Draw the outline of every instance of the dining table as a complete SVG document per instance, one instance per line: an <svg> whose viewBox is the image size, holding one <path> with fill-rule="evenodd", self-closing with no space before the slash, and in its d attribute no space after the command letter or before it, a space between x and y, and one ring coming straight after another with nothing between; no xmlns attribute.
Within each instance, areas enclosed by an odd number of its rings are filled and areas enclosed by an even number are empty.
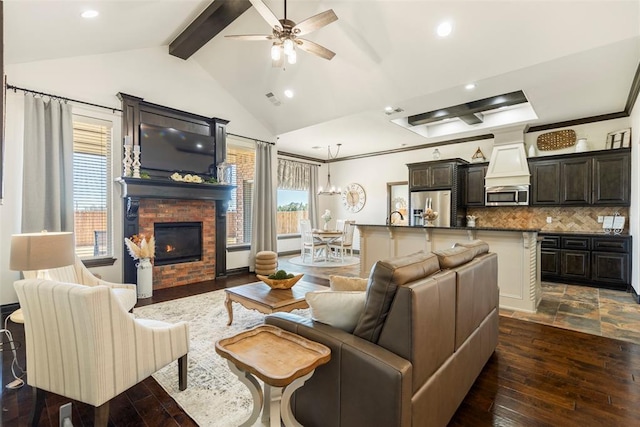
<svg viewBox="0 0 640 427"><path fill-rule="evenodd" d="M329 249L329 245L335 242L340 239L343 235L343 231L337 230L331 230L313 229L312 234L313 238L321 241L327 245L325 252L325 261L329 262L334 258L331 256L331 252Z"/></svg>

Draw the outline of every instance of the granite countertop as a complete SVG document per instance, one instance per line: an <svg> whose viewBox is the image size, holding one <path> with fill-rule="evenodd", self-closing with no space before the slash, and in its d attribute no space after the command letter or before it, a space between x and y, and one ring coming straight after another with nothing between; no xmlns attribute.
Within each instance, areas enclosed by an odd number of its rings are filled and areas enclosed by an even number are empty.
<svg viewBox="0 0 640 427"><path fill-rule="evenodd" d="M393 228L429 229L452 230L474 231L472 230L489 231L521 232L540 232L540 229L536 228L515 228L493 227L459 227L455 226L451 227L433 226L417 226L395 225L373 224L360 224L356 223L356 226L378 227Z"/></svg>

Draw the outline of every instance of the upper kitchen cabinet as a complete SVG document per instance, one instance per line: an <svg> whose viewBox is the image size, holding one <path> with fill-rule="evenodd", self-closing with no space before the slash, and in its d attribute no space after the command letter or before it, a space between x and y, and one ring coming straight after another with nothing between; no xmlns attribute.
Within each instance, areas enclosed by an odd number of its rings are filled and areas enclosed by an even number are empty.
<svg viewBox="0 0 640 427"><path fill-rule="evenodd" d="M531 174L531 205L558 205L560 202L560 184L561 180L560 173L560 162L553 160L548 160L544 161L530 161L529 166Z"/></svg>
<svg viewBox="0 0 640 427"><path fill-rule="evenodd" d="M451 189L456 181L458 164L465 163L461 158L456 160L448 160L408 164L409 172L409 191L437 189Z"/></svg>
<svg viewBox="0 0 640 427"><path fill-rule="evenodd" d="M469 165L466 172L465 187L465 206L485 206L485 178L488 167L486 163L478 165Z"/></svg>
<svg viewBox="0 0 640 427"><path fill-rule="evenodd" d="M528 160L532 176L531 199L531 205L538 206L549 206L572 205L576 206L597 205L605 205L626 206L630 205L630 149L620 149L612 152L611 150L578 154L542 157Z"/></svg>
<svg viewBox="0 0 640 427"><path fill-rule="evenodd" d="M593 162L593 198L592 203L599 205L630 205L630 149L623 153L608 153L594 157Z"/></svg>

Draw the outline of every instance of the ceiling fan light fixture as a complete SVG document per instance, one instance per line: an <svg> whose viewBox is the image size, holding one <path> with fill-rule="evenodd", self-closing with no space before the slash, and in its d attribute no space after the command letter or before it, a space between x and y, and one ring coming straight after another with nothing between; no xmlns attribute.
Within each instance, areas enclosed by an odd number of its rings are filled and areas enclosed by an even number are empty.
<svg viewBox="0 0 640 427"><path fill-rule="evenodd" d="M292 51L292 52L287 55L287 57L288 63L293 65L294 64L297 62L297 55L295 50Z"/></svg>
<svg viewBox="0 0 640 427"><path fill-rule="evenodd" d="M271 57L273 61L279 61L281 57L281 46L275 43L272 45L271 52Z"/></svg>
<svg viewBox="0 0 640 427"><path fill-rule="evenodd" d="M284 52L287 56L292 54L292 52L295 52L294 47L294 41L289 38L288 38L284 40L283 44Z"/></svg>

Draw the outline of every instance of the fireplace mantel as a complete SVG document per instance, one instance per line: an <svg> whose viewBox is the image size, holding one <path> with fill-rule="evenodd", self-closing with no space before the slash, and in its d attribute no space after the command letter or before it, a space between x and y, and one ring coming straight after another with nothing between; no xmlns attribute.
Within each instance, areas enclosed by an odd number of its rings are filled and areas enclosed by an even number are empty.
<svg viewBox="0 0 640 427"><path fill-rule="evenodd" d="M125 177L121 177L114 180L121 185L121 196L124 198L130 197L137 198L153 198L176 199L203 200L229 200L231 192L236 186L230 185L199 183L189 183L174 181L170 179L152 179Z"/></svg>
<svg viewBox="0 0 640 427"><path fill-rule="evenodd" d="M124 210L124 224L123 228L124 236L131 236L139 232L139 210L141 199L173 199L210 201L215 203L215 234L216 238L215 271L216 277L226 277L226 214L232 190L237 187L233 185L176 182L170 179L121 177L114 180L120 185L121 195L125 203ZM136 270L134 260L130 257L124 257L123 267L124 279L125 283L136 283Z"/></svg>

